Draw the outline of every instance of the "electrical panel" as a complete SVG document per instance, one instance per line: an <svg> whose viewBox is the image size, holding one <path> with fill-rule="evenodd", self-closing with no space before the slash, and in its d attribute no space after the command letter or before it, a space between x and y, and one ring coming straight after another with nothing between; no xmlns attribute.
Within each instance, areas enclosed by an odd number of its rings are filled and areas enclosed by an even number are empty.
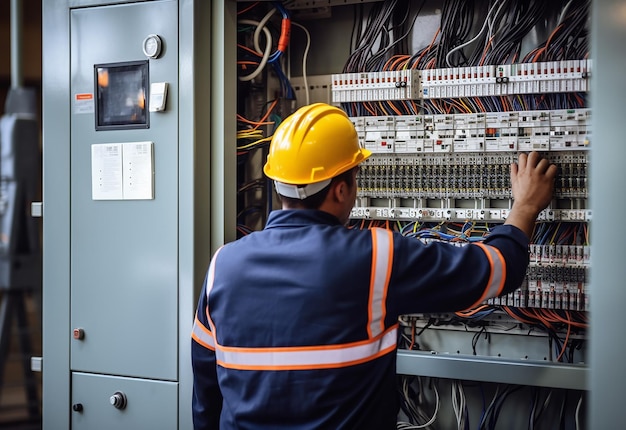
<svg viewBox="0 0 626 430"><path fill-rule="evenodd" d="M259 172L263 161L254 165L249 152L264 151L276 124L300 105L320 101L343 107L353 122L361 145L374 154L360 166L356 204L351 212L350 228L384 227L426 243L436 241L462 247L485 238L494 226L504 223L512 207L510 168L520 152L538 151L559 168L552 203L539 214L529 249L530 262L524 284L512 294L488 300L474 309L453 313L408 315L399 318L403 331L398 354L398 373L404 375L400 387L404 401L398 428L441 424L442 428L466 428L467 415L459 411L455 424L431 411L438 394L420 385L430 378L454 378L446 388L459 395L464 377L490 384L495 403L503 400L498 383L573 390L577 404L560 397L561 408L578 421L586 387L586 347L589 309L593 299L589 286L591 259L589 225L593 217L589 194L593 115L588 102L594 61L589 54L589 2L529 3L522 2L471 4L450 0L418 2L356 2L319 4L315 2L285 2L283 14L293 14L290 48L279 63L267 68L255 83L267 90L265 100L246 82L237 90L247 108L253 100L257 110L239 110L251 123L240 122L241 156L246 167L240 190L255 188L263 197L254 204L242 203L239 213L266 212L276 207L271 188ZM273 6L240 1L241 35L238 58L241 75L260 64L263 48L252 21L266 22ZM416 404L406 399L418 383L421 395L430 398L430 413L414 414ZM260 227L240 218L239 234L244 235ZM541 400L536 391L526 394L534 402ZM478 428L487 425L484 410ZM558 411L547 414L546 422L558 415Z"/></svg>

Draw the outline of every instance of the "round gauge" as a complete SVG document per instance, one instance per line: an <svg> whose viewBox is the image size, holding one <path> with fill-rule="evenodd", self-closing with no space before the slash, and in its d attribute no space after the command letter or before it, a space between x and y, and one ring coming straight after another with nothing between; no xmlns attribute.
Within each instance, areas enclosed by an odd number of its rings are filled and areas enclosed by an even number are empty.
<svg viewBox="0 0 626 430"><path fill-rule="evenodd" d="M161 52L162 43L161 39L158 35L154 34L150 34L144 39L143 44L143 51L146 56L150 58L158 58Z"/></svg>

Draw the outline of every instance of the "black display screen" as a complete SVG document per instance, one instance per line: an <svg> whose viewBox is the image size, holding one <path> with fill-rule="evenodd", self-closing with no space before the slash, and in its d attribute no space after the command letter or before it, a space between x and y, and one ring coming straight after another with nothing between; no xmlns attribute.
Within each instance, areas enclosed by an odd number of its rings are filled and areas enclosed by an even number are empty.
<svg viewBox="0 0 626 430"><path fill-rule="evenodd" d="M130 62L94 65L95 74L96 114L96 130L115 129L149 128L148 102L147 98L149 82L149 61Z"/></svg>

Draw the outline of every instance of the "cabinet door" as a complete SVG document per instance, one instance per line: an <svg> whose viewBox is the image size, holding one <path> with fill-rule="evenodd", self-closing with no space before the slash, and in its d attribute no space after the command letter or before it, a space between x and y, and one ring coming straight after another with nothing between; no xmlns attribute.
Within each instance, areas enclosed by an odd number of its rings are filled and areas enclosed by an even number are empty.
<svg viewBox="0 0 626 430"><path fill-rule="evenodd" d="M178 5L176 1L151 1L71 10L71 94L72 98L71 131L71 330L83 330L71 343L71 369L76 371L170 380L177 379L178 258L178 35ZM148 65L149 84L167 81L169 85L165 111L148 112L149 122L146 127L95 128L98 106L94 65L128 64L138 62ZM92 146L102 144L129 144L151 141L152 151L153 198L98 200L92 193L92 175L98 171L92 159ZM160 56L153 58L144 53L144 39L153 34L158 35L162 43ZM115 100L113 95L124 92L112 89L108 96L121 107L125 99ZM124 163L123 176L128 167Z"/></svg>
<svg viewBox="0 0 626 430"><path fill-rule="evenodd" d="M72 430L79 430L135 430L142 429L161 430L171 430L177 428L177 408L178 404L177 395L177 384L172 382L157 381L79 373L74 372L72 376Z"/></svg>

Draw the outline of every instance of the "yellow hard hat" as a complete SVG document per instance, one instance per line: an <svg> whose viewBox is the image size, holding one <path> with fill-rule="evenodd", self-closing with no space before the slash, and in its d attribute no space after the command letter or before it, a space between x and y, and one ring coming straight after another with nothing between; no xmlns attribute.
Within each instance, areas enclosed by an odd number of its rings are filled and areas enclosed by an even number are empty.
<svg viewBox="0 0 626 430"><path fill-rule="evenodd" d="M264 171L267 176L278 183L300 185L317 183L328 180L356 166L371 155L371 151L360 147L355 127L345 112L339 108L323 103L315 103L300 108L281 123L273 135Z"/></svg>

